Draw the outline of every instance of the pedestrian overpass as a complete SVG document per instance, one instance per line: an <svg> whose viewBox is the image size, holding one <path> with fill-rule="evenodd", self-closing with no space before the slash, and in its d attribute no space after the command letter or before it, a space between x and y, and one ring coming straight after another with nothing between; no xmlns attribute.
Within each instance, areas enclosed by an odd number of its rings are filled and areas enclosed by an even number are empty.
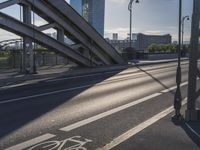
<svg viewBox="0 0 200 150"><path fill-rule="evenodd" d="M45 47L53 50L59 52L67 57L74 62L80 65L89 67L90 66L109 65L120 64L124 64L125 62L116 50L86 21L64 0L8 0L0 3L0 10L16 4L21 5L23 13L23 17L22 21L16 19L4 13L0 12L0 28L16 34L23 37L23 68L25 71L27 64L30 68L31 72L33 72L34 59L32 42L39 44ZM41 26L36 26L34 22L35 22L33 17L32 12L35 13L49 23ZM41 31L54 28L57 32L57 39L50 37ZM75 44L68 44L63 41L65 36L69 38Z"/></svg>

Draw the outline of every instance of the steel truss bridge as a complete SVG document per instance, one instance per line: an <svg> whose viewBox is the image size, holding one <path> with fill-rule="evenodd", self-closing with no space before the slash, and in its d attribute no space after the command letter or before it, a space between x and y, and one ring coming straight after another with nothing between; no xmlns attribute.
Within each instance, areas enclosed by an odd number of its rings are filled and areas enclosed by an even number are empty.
<svg viewBox="0 0 200 150"><path fill-rule="evenodd" d="M0 41L0 51L3 51L3 48L13 44L20 43L22 42L22 39L12 39L8 40Z"/></svg>
<svg viewBox="0 0 200 150"><path fill-rule="evenodd" d="M76 63L80 65L89 67L91 66L107 65L120 64L124 64L125 62L116 50L92 27L64 0L8 0L0 4L0 10L1 10L10 6L18 4L22 9L23 13L23 17L22 21L16 19L4 13L0 12L0 28L16 34L23 38L23 70L26 70L28 65L31 73L33 71L33 59L33 42L54 50L64 55L69 58ZM41 26L35 26L33 19L32 12L36 14L49 23ZM42 32L43 31L52 28L57 31L57 40L51 37ZM64 42L64 37L66 36L76 44L70 45Z"/></svg>

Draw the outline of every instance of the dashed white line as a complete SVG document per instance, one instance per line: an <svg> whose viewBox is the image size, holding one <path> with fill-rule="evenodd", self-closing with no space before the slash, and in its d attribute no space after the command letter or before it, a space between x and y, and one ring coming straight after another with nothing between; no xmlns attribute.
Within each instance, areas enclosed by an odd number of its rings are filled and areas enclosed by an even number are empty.
<svg viewBox="0 0 200 150"><path fill-rule="evenodd" d="M156 122L163 118L169 114L174 111L174 109L172 105L171 107L169 107L163 111L159 113L151 118L143 122L135 127L131 129L119 136L114 139L109 143L107 144L103 147L101 148L96 149L98 150L109 150L115 147L125 141L132 137L136 134L140 132L146 128L150 126ZM187 102L187 98L185 98L182 103L182 105L186 104Z"/></svg>
<svg viewBox="0 0 200 150"><path fill-rule="evenodd" d="M52 138L56 136L52 134L45 134L43 135L42 135L33 139L29 140L24 142L11 147L4 149L7 150L21 150L29 147L38 143Z"/></svg>

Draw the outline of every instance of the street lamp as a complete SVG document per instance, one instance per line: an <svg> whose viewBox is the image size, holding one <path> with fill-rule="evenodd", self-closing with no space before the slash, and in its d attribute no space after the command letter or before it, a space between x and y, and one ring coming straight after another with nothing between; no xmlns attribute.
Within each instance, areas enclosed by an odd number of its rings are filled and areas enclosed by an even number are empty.
<svg viewBox="0 0 200 150"><path fill-rule="evenodd" d="M177 87L176 92L174 98L174 104L175 114L172 118L173 121L180 121L182 118L182 116L180 112L181 107L182 99L180 88L181 80L181 30L182 14L182 0L179 0L179 24L178 39L179 43L178 41L178 63L176 77L176 81Z"/></svg>
<svg viewBox="0 0 200 150"><path fill-rule="evenodd" d="M184 39L183 41L184 35L184 23L185 19L190 20L189 16L187 15L188 16L184 16L182 19L182 47L184 44Z"/></svg>
<svg viewBox="0 0 200 150"><path fill-rule="evenodd" d="M132 39L132 5L134 1L134 0L130 0L128 7L128 9L130 12L130 48L132 45L131 43ZM135 0L135 4L136 3L139 3L139 0Z"/></svg>

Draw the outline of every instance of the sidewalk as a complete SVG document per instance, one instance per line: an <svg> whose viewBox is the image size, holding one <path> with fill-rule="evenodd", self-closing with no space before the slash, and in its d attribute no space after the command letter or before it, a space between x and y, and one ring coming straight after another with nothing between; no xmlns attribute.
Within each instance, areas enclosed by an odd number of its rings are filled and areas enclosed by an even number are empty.
<svg viewBox="0 0 200 150"><path fill-rule="evenodd" d="M65 77L82 75L89 74L104 72L110 70L108 71L122 70L126 69L130 67L134 67L135 65L135 63L129 63L131 64L121 66L117 65L116 66L112 66L89 68L80 68L72 66L67 66L62 65L54 66L48 66L42 67L37 70L37 74L27 74L29 75L22 74L17 72L19 71L15 69L7 70L0 70L0 89L4 88L5 87L6 88L14 86L17 84L23 84L21 85L36 83L40 81L41 81L57 77L60 77L65 76ZM174 62L178 61L176 59L172 59L170 60L164 60L152 61L148 61L142 60L137 63L137 65L142 66L158 64L173 62ZM189 59L183 59L184 61Z"/></svg>

